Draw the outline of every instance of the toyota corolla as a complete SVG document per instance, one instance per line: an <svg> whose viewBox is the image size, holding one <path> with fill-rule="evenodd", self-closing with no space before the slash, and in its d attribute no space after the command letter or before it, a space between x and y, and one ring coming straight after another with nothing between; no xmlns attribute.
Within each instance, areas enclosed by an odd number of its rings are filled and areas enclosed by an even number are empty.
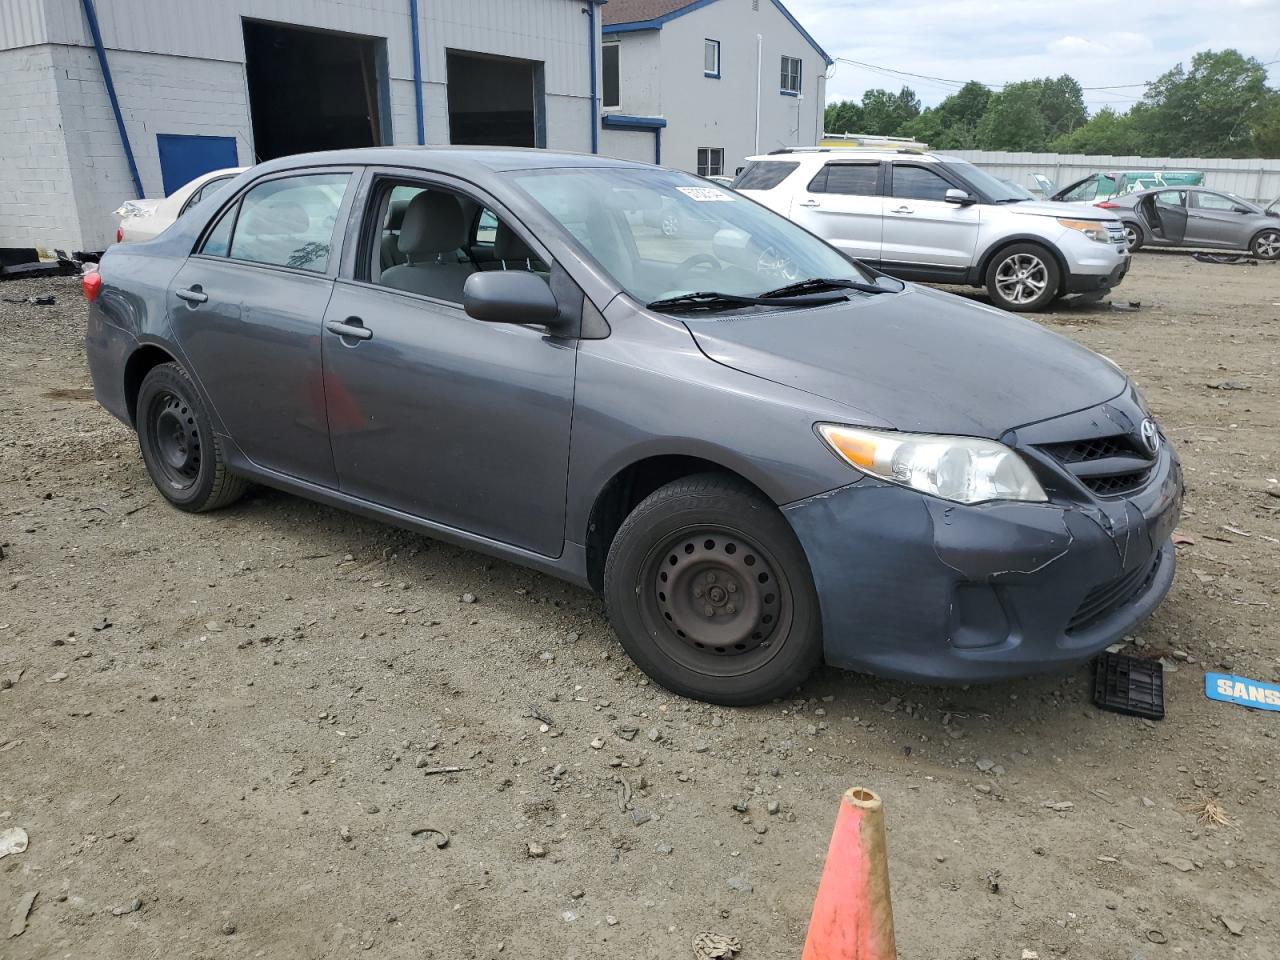
<svg viewBox="0 0 1280 960"><path fill-rule="evenodd" d="M1171 536L1183 495L1180 467L1134 384L1112 363L1022 317L876 274L754 201L687 174L637 163L540 151L380 148L288 157L249 169L154 240L111 248L86 280L89 364L100 404L137 431L142 458L160 493L182 511L228 507L250 483L265 484L524 564L599 591L622 644L643 671L674 692L728 705L785 696L820 662L901 678L969 682L1060 668L1089 658L1147 617L1169 589L1175 568ZM660 224L670 210L701 228L669 235Z"/></svg>

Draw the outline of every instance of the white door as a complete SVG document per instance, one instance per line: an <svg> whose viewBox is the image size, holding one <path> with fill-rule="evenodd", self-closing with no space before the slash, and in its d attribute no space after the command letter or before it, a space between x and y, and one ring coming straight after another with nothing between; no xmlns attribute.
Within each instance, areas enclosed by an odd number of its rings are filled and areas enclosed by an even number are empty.
<svg viewBox="0 0 1280 960"><path fill-rule="evenodd" d="M821 237L848 255L874 263L881 259L883 198L880 194L881 164L875 161L832 161L823 166L808 184L793 195L790 216L792 220Z"/></svg>
<svg viewBox="0 0 1280 960"><path fill-rule="evenodd" d="M945 202L947 189L961 189L923 164L894 162L887 196L884 201L882 262L933 268L967 269L972 264L980 224L981 204L963 205Z"/></svg>

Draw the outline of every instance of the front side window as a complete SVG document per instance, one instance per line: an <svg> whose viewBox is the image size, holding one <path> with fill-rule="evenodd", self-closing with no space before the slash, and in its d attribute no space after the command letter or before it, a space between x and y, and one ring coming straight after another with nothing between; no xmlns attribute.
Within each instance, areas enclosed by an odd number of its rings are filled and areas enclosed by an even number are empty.
<svg viewBox="0 0 1280 960"><path fill-rule="evenodd" d="M716 78L720 78L720 44L718 40L706 39L704 43L704 76Z"/></svg>
<svg viewBox="0 0 1280 960"><path fill-rule="evenodd" d="M780 92L784 94L797 95L801 94L802 76L802 61L798 58L781 56L781 83Z"/></svg>
<svg viewBox="0 0 1280 960"><path fill-rule="evenodd" d="M603 95L602 102L605 108L616 108L620 106L620 43L607 43L602 46Z"/></svg>
<svg viewBox="0 0 1280 960"><path fill-rule="evenodd" d="M904 165L895 164L892 177L892 196L896 198L939 201L945 200L946 190L953 188L950 183L932 171L920 166Z"/></svg>
<svg viewBox="0 0 1280 960"><path fill-rule="evenodd" d="M698 175L703 177L723 175L723 148L699 148L697 152L697 169Z"/></svg>
<svg viewBox="0 0 1280 960"><path fill-rule="evenodd" d="M1159 192L1154 195L1155 202L1161 205L1172 207L1180 207L1185 206L1186 199L1186 195L1185 191L1177 190L1165 190Z"/></svg>
<svg viewBox="0 0 1280 960"><path fill-rule="evenodd" d="M335 226L349 177L347 173L309 174L266 181L250 189L235 207L225 213L207 238L201 252L210 255L322 273L327 270Z"/></svg>
<svg viewBox="0 0 1280 960"><path fill-rule="evenodd" d="M1250 206L1240 199L1220 194L1199 192L1194 194L1197 206L1203 209L1228 212L1234 212L1237 207L1246 208Z"/></svg>
<svg viewBox="0 0 1280 960"><path fill-rule="evenodd" d="M878 196L879 163L832 163L824 166L809 184L808 190L812 193L825 193L860 196Z"/></svg>
<svg viewBox="0 0 1280 960"><path fill-rule="evenodd" d="M694 291L714 291L751 297L806 278L836 278L868 282L869 275L833 248L780 215L734 192L674 170L600 167L519 171L510 175L516 186L550 214L564 231L565 239L574 242L635 299L645 303Z"/></svg>

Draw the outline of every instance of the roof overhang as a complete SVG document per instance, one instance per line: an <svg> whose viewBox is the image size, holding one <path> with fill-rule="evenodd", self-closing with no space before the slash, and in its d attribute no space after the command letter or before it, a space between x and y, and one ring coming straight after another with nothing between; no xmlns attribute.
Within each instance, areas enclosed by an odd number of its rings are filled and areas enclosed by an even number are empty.
<svg viewBox="0 0 1280 960"><path fill-rule="evenodd" d="M601 119L602 126L607 128L622 129L646 129L655 130L667 127L667 122L666 118L616 114L604 114Z"/></svg>

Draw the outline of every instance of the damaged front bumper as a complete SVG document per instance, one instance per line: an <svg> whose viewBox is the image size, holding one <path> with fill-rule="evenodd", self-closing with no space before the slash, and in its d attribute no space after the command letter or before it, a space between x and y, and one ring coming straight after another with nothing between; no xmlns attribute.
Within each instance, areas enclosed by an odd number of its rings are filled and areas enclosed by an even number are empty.
<svg viewBox="0 0 1280 960"><path fill-rule="evenodd" d="M901 679L953 682L996 680L1066 667L1093 656L1149 616L1171 587L1175 562L1171 536L1181 508L1182 480L1179 464L1167 447L1162 449L1144 487L1123 498L1065 498L1049 503L998 502L973 506L952 503L867 477L854 484L786 506L783 510L805 549L820 600L826 660L832 665Z"/></svg>

